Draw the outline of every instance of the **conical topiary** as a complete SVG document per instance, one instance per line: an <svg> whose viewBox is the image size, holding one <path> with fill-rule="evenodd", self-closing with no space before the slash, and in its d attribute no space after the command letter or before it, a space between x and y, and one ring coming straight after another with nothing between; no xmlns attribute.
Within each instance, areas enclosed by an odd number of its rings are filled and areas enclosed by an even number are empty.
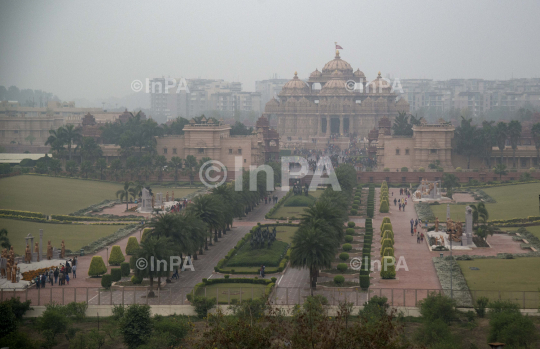
<svg viewBox="0 0 540 349"><path fill-rule="evenodd" d="M389 204L387 200L385 199L384 198L381 202L380 207L380 213L388 213L389 211Z"/></svg>
<svg viewBox="0 0 540 349"><path fill-rule="evenodd" d="M137 251L139 248L139 244L136 238L137 237L132 236L130 237L129 237L125 250L126 255L134 255Z"/></svg>
<svg viewBox="0 0 540 349"><path fill-rule="evenodd" d="M106 273L107 272L107 268L101 256L93 256L91 262L88 272L89 277L90 276L98 276Z"/></svg>
<svg viewBox="0 0 540 349"><path fill-rule="evenodd" d="M383 252L383 256L386 257L394 257L394 249L391 247L386 247Z"/></svg>
<svg viewBox="0 0 540 349"><path fill-rule="evenodd" d="M119 266L123 261L124 263L125 259L124 255L123 255L119 245L114 245L112 248L109 258L109 264L113 266Z"/></svg>
<svg viewBox="0 0 540 349"><path fill-rule="evenodd" d="M394 242L394 236L393 232L389 230L385 230L382 237L383 241L385 239L390 239L392 243L393 246Z"/></svg>
<svg viewBox="0 0 540 349"><path fill-rule="evenodd" d="M393 245L390 239L383 239L381 243L381 257L383 254L383 252L386 247L393 247Z"/></svg>
<svg viewBox="0 0 540 349"><path fill-rule="evenodd" d="M395 279L396 275L395 266L395 258L393 257L383 257L382 261L381 262L381 270L380 275L382 279Z"/></svg>
<svg viewBox="0 0 540 349"><path fill-rule="evenodd" d="M382 235L383 230L382 228L385 223L390 223L390 218L388 217L384 217L382 222L381 224L380 231Z"/></svg>
<svg viewBox="0 0 540 349"><path fill-rule="evenodd" d="M382 236L385 230L391 230L393 232L392 224L390 223L384 223L381 229L381 236Z"/></svg>

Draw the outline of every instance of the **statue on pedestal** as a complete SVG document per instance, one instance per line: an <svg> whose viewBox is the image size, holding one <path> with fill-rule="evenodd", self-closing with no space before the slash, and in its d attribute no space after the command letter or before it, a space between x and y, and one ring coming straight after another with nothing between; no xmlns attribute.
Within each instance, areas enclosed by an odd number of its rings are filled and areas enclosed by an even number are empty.
<svg viewBox="0 0 540 349"><path fill-rule="evenodd" d="M34 252L37 254L37 262L40 262L40 259L39 246L37 241L35 244Z"/></svg>
<svg viewBox="0 0 540 349"><path fill-rule="evenodd" d="M17 263L14 263L12 268L11 275L11 281L12 283L16 283L17 281L17 269L18 271Z"/></svg>
<svg viewBox="0 0 540 349"><path fill-rule="evenodd" d="M51 243L50 239L48 242L47 249L47 259L50 260L53 258L53 248L51 244Z"/></svg>
<svg viewBox="0 0 540 349"><path fill-rule="evenodd" d="M12 265L15 263L15 257L13 247L12 245L10 248L9 257L9 259Z"/></svg>
<svg viewBox="0 0 540 349"><path fill-rule="evenodd" d="M31 251L29 246L27 243L25 251L25 263L31 263L32 256L31 255Z"/></svg>
<svg viewBox="0 0 540 349"><path fill-rule="evenodd" d="M435 231L439 231L439 221L438 217L436 217L435 222Z"/></svg>
<svg viewBox="0 0 540 349"><path fill-rule="evenodd" d="M10 261L8 259L6 267L6 276L7 280L11 280L11 273L12 269Z"/></svg>
<svg viewBox="0 0 540 349"><path fill-rule="evenodd" d="M62 240L61 247L61 253L60 257L63 258L65 257L65 245L64 240Z"/></svg>

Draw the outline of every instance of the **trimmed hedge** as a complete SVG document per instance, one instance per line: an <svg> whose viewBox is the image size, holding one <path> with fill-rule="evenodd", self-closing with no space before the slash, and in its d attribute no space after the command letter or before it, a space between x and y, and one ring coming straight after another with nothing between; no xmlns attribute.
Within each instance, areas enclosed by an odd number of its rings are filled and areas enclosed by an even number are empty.
<svg viewBox="0 0 540 349"><path fill-rule="evenodd" d="M353 242L353 236L349 235L346 235L344 238L347 243L349 243Z"/></svg>
<svg viewBox="0 0 540 349"><path fill-rule="evenodd" d="M126 262L124 262L120 264L121 274L124 277L130 276L129 275L131 271L130 267L130 263Z"/></svg>
<svg viewBox="0 0 540 349"><path fill-rule="evenodd" d="M93 256L91 262L88 272L89 277L90 276L98 276L106 273L107 272L107 268L101 256Z"/></svg>
<svg viewBox="0 0 540 349"><path fill-rule="evenodd" d="M343 285L345 281L345 280L344 276L340 275L336 275L334 278L334 283L337 285Z"/></svg>
<svg viewBox="0 0 540 349"><path fill-rule="evenodd" d="M43 218L47 218L43 213L37 212L24 211L14 210L4 209L0 209L0 214L5 215L9 215L25 217Z"/></svg>
<svg viewBox="0 0 540 349"><path fill-rule="evenodd" d="M123 255L119 245L113 245L112 248L109 258L109 264L113 266L120 266L121 263L125 261L125 259L124 255Z"/></svg>
<svg viewBox="0 0 540 349"><path fill-rule="evenodd" d="M343 251L347 252L351 250L352 250L352 245L348 243L344 244L342 247Z"/></svg>
<svg viewBox="0 0 540 349"><path fill-rule="evenodd" d="M345 230L345 234L348 235L353 235L355 232L356 231L352 228L348 228Z"/></svg>
<svg viewBox="0 0 540 349"><path fill-rule="evenodd" d="M396 262L394 257L383 257L382 261L381 262L381 270L380 275L382 279L395 279L396 275L395 267L392 262ZM387 263L386 269L385 266L385 260L387 260L386 265Z"/></svg>
<svg viewBox="0 0 540 349"><path fill-rule="evenodd" d="M135 236L130 236L132 237L129 237L125 250L126 255L134 255L140 247L139 248L139 244Z"/></svg>
<svg viewBox="0 0 540 349"><path fill-rule="evenodd" d="M350 220L347 224L348 228L354 228L355 226L355 222L351 221Z"/></svg>
<svg viewBox="0 0 540 349"><path fill-rule="evenodd" d="M339 272L344 272L348 269L348 265L345 263L341 263L337 265L337 270L341 271Z"/></svg>
<svg viewBox="0 0 540 349"><path fill-rule="evenodd" d="M355 209L352 209L351 208L350 213L352 216L356 216L358 213L359 212Z"/></svg>
<svg viewBox="0 0 540 349"><path fill-rule="evenodd" d="M345 252L341 252L343 253L340 253L339 258L340 260L345 261L349 259L349 254Z"/></svg>
<svg viewBox="0 0 540 349"><path fill-rule="evenodd" d="M101 286L106 289L108 289L111 287L112 283L112 275L110 274L106 274L102 276L101 282Z"/></svg>
<svg viewBox="0 0 540 349"><path fill-rule="evenodd" d="M134 275L131 277L131 281L134 285L138 284L141 284L143 280L143 278L136 275Z"/></svg>
<svg viewBox="0 0 540 349"><path fill-rule="evenodd" d="M120 268L112 268L111 271L111 280L114 282L120 281L122 277L122 272Z"/></svg>

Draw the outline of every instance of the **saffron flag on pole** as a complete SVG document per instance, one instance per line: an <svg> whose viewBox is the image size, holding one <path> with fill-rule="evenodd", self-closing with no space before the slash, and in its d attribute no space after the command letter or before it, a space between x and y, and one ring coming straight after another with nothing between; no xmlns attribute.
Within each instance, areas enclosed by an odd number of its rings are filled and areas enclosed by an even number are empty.
<svg viewBox="0 0 540 349"><path fill-rule="evenodd" d="M339 44L338 46L336 42L336 49L343 49Z"/></svg>

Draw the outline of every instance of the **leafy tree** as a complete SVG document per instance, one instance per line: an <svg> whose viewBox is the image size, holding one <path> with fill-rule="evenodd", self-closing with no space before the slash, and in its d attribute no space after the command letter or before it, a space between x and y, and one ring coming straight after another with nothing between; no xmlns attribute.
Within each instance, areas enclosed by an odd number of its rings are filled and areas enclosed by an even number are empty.
<svg viewBox="0 0 540 349"><path fill-rule="evenodd" d="M53 172L56 176L62 169L61 162L59 159L51 159L49 162L49 171Z"/></svg>
<svg viewBox="0 0 540 349"><path fill-rule="evenodd" d="M502 121L497 124L496 131L496 139L497 145L501 153L500 154L500 162L502 165L503 161L503 152L505 148L506 144L506 140L508 139L508 125Z"/></svg>
<svg viewBox="0 0 540 349"><path fill-rule="evenodd" d="M17 330L17 322L15 314L12 310L11 305L7 302L0 302L0 338L2 338L13 332Z"/></svg>
<svg viewBox="0 0 540 349"><path fill-rule="evenodd" d="M94 161L96 159L100 158L103 154L101 147L95 142L94 138L90 137L82 137L81 141L75 149L75 152L79 150L82 160Z"/></svg>
<svg viewBox="0 0 540 349"><path fill-rule="evenodd" d="M253 133L253 127L252 127L248 129L242 122L238 121L237 120L233 126L232 126L230 131L230 135L249 135Z"/></svg>
<svg viewBox="0 0 540 349"><path fill-rule="evenodd" d="M30 142L31 145L33 145L33 142L36 138L32 135L31 134L24 139L29 142Z"/></svg>
<svg viewBox="0 0 540 349"><path fill-rule="evenodd" d="M472 125L472 118L467 119L462 116L460 126L456 128L455 133L456 150L460 154L464 155L467 159L467 169L471 168L470 167L470 160L473 155L479 152L480 144L480 138L475 125Z"/></svg>
<svg viewBox="0 0 540 349"><path fill-rule="evenodd" d="M169 163L169 166L174 169L174 178L175 182L178 181L178 170L182 168L182 164L183 162L181 158L177 156L173 156L175 157L172 157Z"/></svg>
<svg viewBox="0 0 540 349"><path fill-rule="evenodd" d="M502 175L506 175L508 173L507 170L507 166L504 164L500 163L495 166L493 170L496 175L497 173L500 177L500 180L502 180Z"/></svg>
<svg viewBox="0 0 540 349"><path fill-rule="evenodd" d="M107 164L105 159L104 158L100 158L96 161L95 165L98 170L99 168L100 174L100 179L103 179L103 169L104 171L107 167Z"/></svg>
<svg viewBox="0 0 540 349"><path fill-rule="evenodd" d="M87 160L82 162L80 171L85 175L85 178L88 178L88 174L93 172L94 169L91 161L90 161Z"/></svg>
<svg viewBox="0 0 540 349"><path fill-rule="evenodd" d="M479 140L480 146L480 155L485 161L488 167L491 168L491 156L493 148L497 143L496 136L496 128L494 125L494 121L482 121L482 128L478 137L481 139Z"/></svg>
<svg viewBox="0 0 540 349"><path fill-rule="evenodd" d="M512 120L508 125L508 134L513 152L513 166L515 169L516 165L515 156L518 144L518 142L521 137L522 128L520 122L516 120Z"/></svg>
<svg viewBox="0 0 540 349"><path fill-rule="evenodd" d="M0 228L0 246L3 248L9 249L11 246L8 236L8 232L6 229L2 228L1 230Z"/></svg>
<svg viewBox="0 0 540 349"><path fill-rule="evenodd" d="M184 173L189 176L190 182L190 186L194 185L193 184L194 179L195 175L199 171L198 164L196 158L192 155L188 155L185 160Z"/></svg>
<svg viewBox="0 0 540 349"><path fill-rule="evenodd" d="M152 333L152 324L149 305L132 304L125 311L120 323L120 331L124 338L124 342L129 349L134 349L145 343Z"/></svg>
<svg viewBox="0 0 540 349"><path fill-rule="evenodd" d="M167 161L165 156L164 155L160 155L155 158L155 165L157 170L158 176L158 180L161 181L162 181L163 173L167 164Z"/></svg>
<svg viewBox="0 0 540 349"><path fill-rule="evenodd" d="M399 112L397 117L394 119L393 123L392 128L394 132L394 135L409 136L413 136L413 131L412 129L414 125L420 125L420 120L416 117L412 115L407 115L406 112Z"/></svg>
<svg viewBox="0 0 540 349"><path fill-rule="evenodd" d="M449 173L445 173L443 177L443 181L442 185L449 191L453 188L456 187L460 187L459 178L453 174Z"/></svg>
<svg viewBox="0 0 540 349"><path fill-rule="evenodd" d="M78 167L77 163L73 160L70 160L66 161L66 170L72 177L78 171Z"/></svg>
<svg viewBox="0 0 540 349"><path fill-rule="evenodd" d="M222 210L216 197L211 195L204 195L194 198L191 205L189 205L188 210L192 213L200 218L206 224L209 231L209 236L213 235L212 234L212 229L217 229L221 226L222 222ZM202 254L202 247L199 251L200 254ZM208 249L207 242L205 248ZM216 241L217 239L217 232L216 234Z"/></svg>
<svg viewBox="0 0 540 349"><path fill-rule="evenodd" d="M136 189L132 187L131 187L133 183L126 181L124 185L123 189L117 191L116 193L116 197L121 199L121 201L125 200L126 202L126 212L129 208L128 204L129 200L129 197L135 198L137 195Z"/></svg>
<svg viewBox="0 0 540 349"><path fill-rule="evenodd" d="M540 123L535 123L532 127L531 131L532 137L534 141L536 150L537 152L537 166L540 166Z"/></svg>
<svg viewBox="0 0 540 349"><path fill-rule="evenodd" d="M146 268L142 269L138 266L135 270L135 275L142 277L148 277L150 282L150 289L148 297L152 297L155 295L153 291L154 281L154 277L166 276L168 274L168 270L157 270L158 261L162 260L169 261L170 257L173 253L171 249L171 240L167 238L150 235L149 237L143 240L140 244L140 248L137 252L136 259L144 258L147 261ZM154 265L151 265L152 258L154 261ZM159 283L157 287L160 287ZM161 268L163 268L162 264Z"/></svg>
<svg viewBox="0 0 540 349"><path fill-rule="evenodd" d="M473 224L474 224L478 225L480 221L484 224L486 224L489 219L489 214L485 205L482 201L476 205L474 204L469 205L472 209Z"/></svg>
<svg viewBox="0 0 540 349"><path fill-rule="evenodd" d="M184 133L183 129L185 125L189 125L189 120L186 119L182 117L177 117L171 124L171 125L164 128L164 133L170 135L183 135Z"/></svg>

